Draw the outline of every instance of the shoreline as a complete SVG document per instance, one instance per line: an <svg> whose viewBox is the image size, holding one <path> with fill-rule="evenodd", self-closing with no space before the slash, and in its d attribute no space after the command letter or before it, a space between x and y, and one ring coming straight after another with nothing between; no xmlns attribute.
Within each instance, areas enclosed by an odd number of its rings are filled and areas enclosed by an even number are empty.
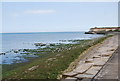
<svg viewBox="0 0 120 81"><path fill-rule="evenodd" d="M34 60L28 64L24 66L22 66L18 68L17 68L14 70L15 72L15 74L14 73L14 72L11 71L8 72L6 76L5 74L3 78L18 78L16 79L20 78L18 79L23 78L28 78L28 79L33 77L35 78L39 78L38 77L40 78L40 76L34 77L34 75L37 75L38 71L40 75L40 72L41 74L41 69L44 71L45 74L41 75L42 76L44 77L42 78L41 76L41 79L46 79L46 78L53 79L57 79L57 77L60 73L61 74L63 73L60 71L66 70L64 69L68 68L69 64L75 60L75 59L79 57L80 54L90 47L99 43L106 39L106 37L103 37L97 40L90 44L92 45L87 44L89 45L87 45L82 47L83 48L82 50L79 46L81 46L81 44L76 45L72 46L75 48L68 50L62 51L58 53L54 53L54 54L44 58L38 58ZM30 72L34 73L32 75L32 76L27 77ZM23 72L23 76L20 76L22 75L18 73L22 71L23 71L22 74ZM68 62L65 64L61 62L63 62ZM50 74L45 73L45 72L49 72L48 73L50 72ZM65 54L69 54L71 56L69 56ZM55 72L55 67L57 68ZM46 59L48 60L50 61L46 61ZM43 65L43 66L44 67L40 66L41 65ZM39 69L37 68L42 68L40 69ZM52 74L56 73L55 74L55 75ZM78 55L73 55L76 54ZM48 64L46 65L43 64ZM50 65L52 64L53 66ZM58 67L61 66L63 67ZM45 70L48 69L47 71ZM16 75L17 76L13 76L15 75ZM81 49L81 51L79 50ZM49 71L50 69L51 71ZM66 58L68 59L65 59ZM47 67L48 66L50 67ZM36 72L33 72L34 71Z"/></svg>

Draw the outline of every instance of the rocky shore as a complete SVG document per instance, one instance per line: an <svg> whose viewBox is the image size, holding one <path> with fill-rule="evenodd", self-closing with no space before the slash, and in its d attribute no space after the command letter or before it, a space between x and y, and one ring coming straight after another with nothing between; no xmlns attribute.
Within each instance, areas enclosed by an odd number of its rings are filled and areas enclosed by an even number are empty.
<svg viewBox="0 0 120 81"><path fill-rule="evenodd" d="M64 70L66 70L72 62L80 56L85 51L89 48L93 47L95 45L100 43L106 39L112 36L113 35L109 35L105 36L93 39L83 40L67 40L73 43L67 44L52 44L46 45L50 47L41 48L43 47L41 47L37 49L26 49L20 50L20 52L23 51L22 55L25 52L26 55L31 55L31 54L39 56L35 58L27 57L24 58L29 59L29 61L28 62L20 63L16 63L8 65L3 65L1 66L5 69L1 70L3 71L3 79L10 79L8 78L15 79L58 79L58 81L61 77L59 78L58 76L62 74ZM37 45L38 47L42 45L44 47L41 43L38 43ZM18 50L17 52L19 52ZM85 53L84 55L86 55Z"/></svg>

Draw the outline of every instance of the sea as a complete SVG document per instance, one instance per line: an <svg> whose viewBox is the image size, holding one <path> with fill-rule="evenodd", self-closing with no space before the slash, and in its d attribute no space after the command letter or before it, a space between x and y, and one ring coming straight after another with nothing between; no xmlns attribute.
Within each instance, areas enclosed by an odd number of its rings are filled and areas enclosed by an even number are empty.
<svg viewBox="0 0 120 81"><path fill-rule="evenodd" d="M19 63L24 62L29 60L26 59L21 57L24 57L22 56L27 57L37 57L34 55L27 55L16 53L10 52L8 52L12 50L27 49L37 49L37 47L33 44L36 43L61 43L60 39L61 40L74 40L87 39L91 39L101 37L104 35L92 34L84 34L84 32L32 32L30 33L1 33L0 36L2 36L1 39L2 41L0 46L3 46L0 49L0 53L4 53L6 54L1 54L0 57L0 64L6 64Z"/></svg>

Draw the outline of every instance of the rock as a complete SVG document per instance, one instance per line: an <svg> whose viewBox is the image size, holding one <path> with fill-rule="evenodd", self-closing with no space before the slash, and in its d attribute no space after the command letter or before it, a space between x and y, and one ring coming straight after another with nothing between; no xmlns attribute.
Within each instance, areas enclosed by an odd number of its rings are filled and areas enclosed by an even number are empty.
<svg viewBox="0 0 120 81"><path fill-rule="evenodd" d="M0 55L5 55L5 53L0 53Z"/></svg>
<svg viewBox="0 0 120 81"><path fill-rule="evenodd" d="M33 45L38 46L45 46L47 44L40 43L36 43Z"/></svg>
<svg viewBox="0 0 120 81"><path fill-rule="evenodd" d="M56 58L49 58L48 61L56 60Z"/></svg>
<svg viewBox="0 0 120 81"><path fill-rule="evenodd" d="M32 71L38 68L40 66L36 65L38 66L34 66L28 69L30 71Z"/></svg>
<svg viewBox="0 0 120 81"><path fill-rule="evenodd" d="M17 49L15 52L14 50L14 53L18 53Z"/></svg>
<svg viewBox="0 0 120 81"><path fill-rule="evenodd" d="M67 40L58 40L62 42L67 42Z"/></svg>
<svg viewBox="0 0 120 81"><path fill-rule="evenodd" d="M57 44L50 44L50 46L55 46Z"/></svg>
<svg viewBox="0 0 120 81"><path fill-rule="evenodd" d="M58 56L58 57L62 55L60 54L55 55Z"/></svg>

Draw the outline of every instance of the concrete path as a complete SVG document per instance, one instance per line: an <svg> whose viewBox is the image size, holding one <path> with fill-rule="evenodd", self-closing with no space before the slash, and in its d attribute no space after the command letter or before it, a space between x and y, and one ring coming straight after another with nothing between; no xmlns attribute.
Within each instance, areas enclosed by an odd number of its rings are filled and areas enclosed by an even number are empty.
<svg viewBox="0 0 120 81"><path fill-rule="evenodd" d="M113 55L105 65L106 66L102 66L104 67L99 71L101 72L98 72L98 73L95 77L94 79L98 79L98 80L101 79L107 80L111 80L115 81L113 80L118 79L118 48ZM93 80L93 81L94 81L95 80ZM97 81L97 80L96 80L96 81Z"/></svg>
<svg viewBox="0 0 120 81"><path fill-rule="evenodd" d="M77 66L73 71L66 73L62 74L64 75L62 76L66 78L61 81L90 81L95 77L97 79L101 77L101 73L102 74L102 78L108 77L108 78L111 76L107 75L107 73L112 71L113 68L117 69L117 66L115 65L117 60L115 57L118 57L115 55L114 59L115 58L116 59L111 61L113 62L112 65L113 67L110 69L110 65L111 67L109 60L113 55L115 51L118 47L118 37L117 35L112 37L111 37L107 39L101 44L96 47L95 47L88 52L86 52L85 57L79 61L78 65ZM113 75L114 74L114 76L112 77L110 78L116 77L114 78L118 78L119 77L115 74L114 73L115 73L119 71L117 70L114 70ZM102 71L101 69L102 69L104 65L106 65L105 70L104 68ZM104 76L105 74L106 71L106 76ZM108 64L107 66L106 63L107 63L108 62ZM109 71L107 70L109 67ZM113 66L114 63L115 66ZM111 75L112 76L112 73Z"/></svg>

